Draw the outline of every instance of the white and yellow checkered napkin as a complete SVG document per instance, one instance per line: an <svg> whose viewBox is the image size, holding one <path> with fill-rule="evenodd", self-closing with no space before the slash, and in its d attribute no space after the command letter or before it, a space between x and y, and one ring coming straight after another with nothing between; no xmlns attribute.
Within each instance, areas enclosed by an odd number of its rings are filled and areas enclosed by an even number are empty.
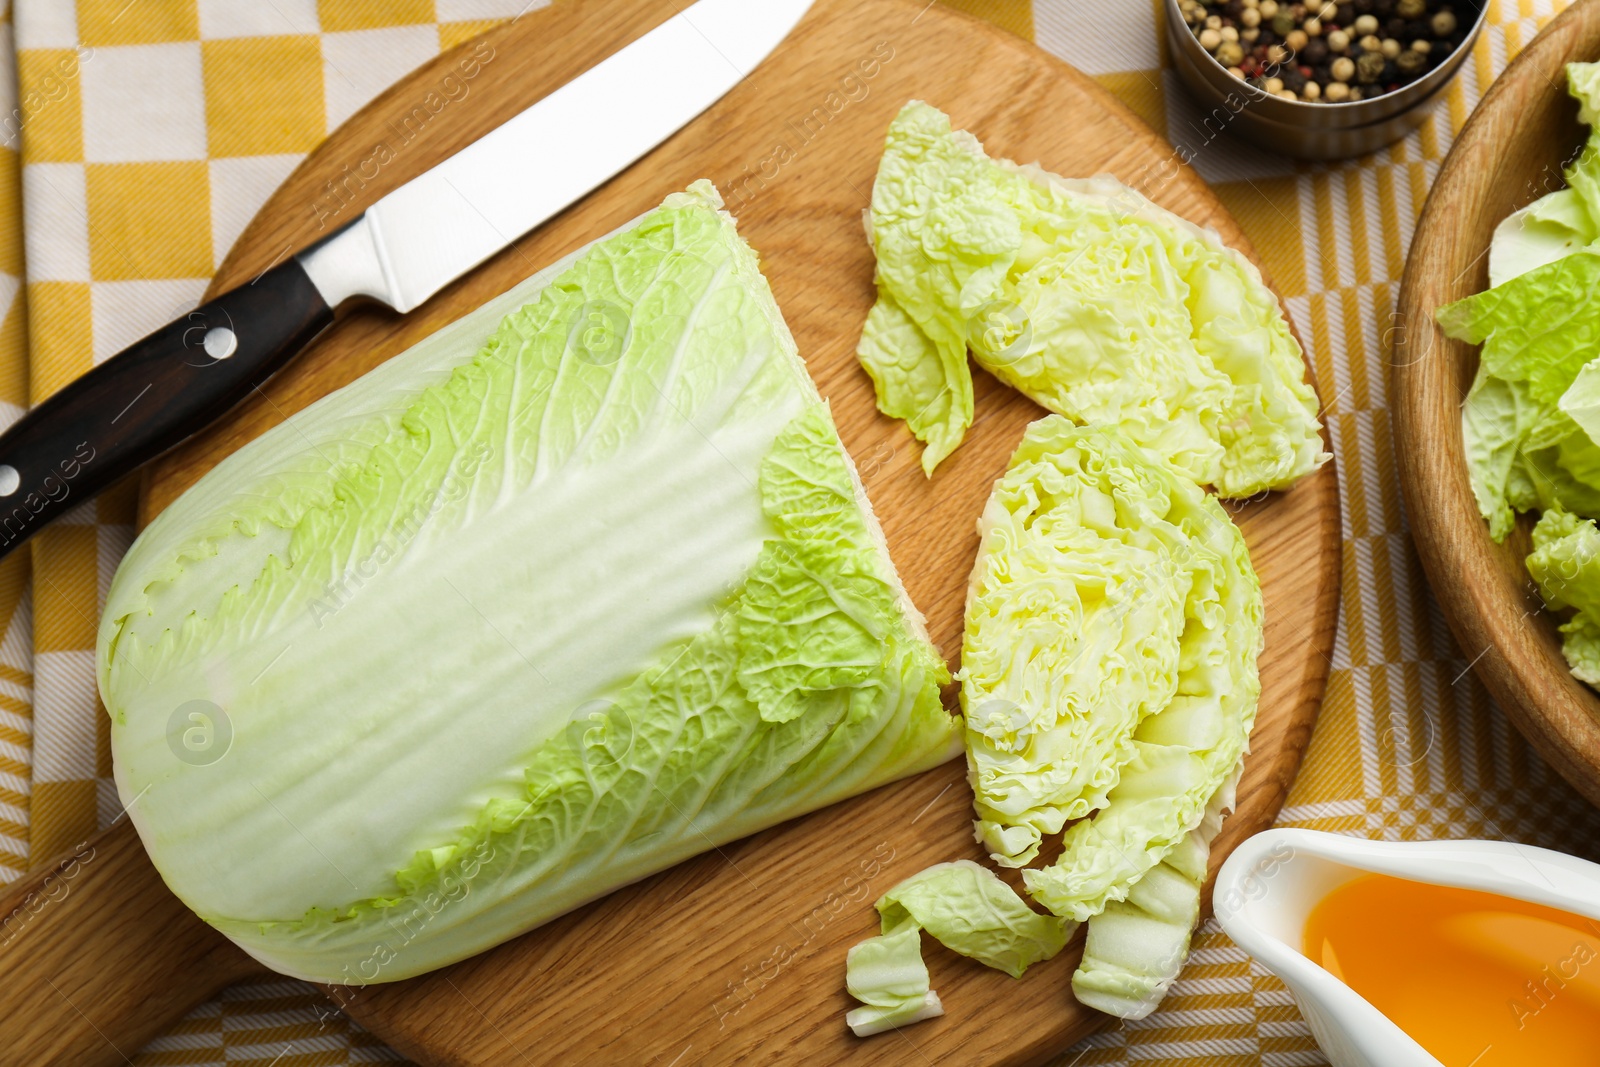
<svg viewBox="0 0 1600 1067"><path fill-rule="evenodd" d="M1380 838L1509 837L1600 858L1600 817L1534 757L1483 693L1438 616L1405 533L1388 428L1385 340L1412 227L1443 153L1488 82L1566 0L1489 0L1489 29L1432 121L1399 145L1361 160L1322 166L1294 165L1213 135L1164 61L1158 0L948 0L1024 35L1095 77L1189 154L1253 239L1310 345L1328 413L1344 494L1343 605L1327 702L1283 822ZM530 5L523 0L19 0L15 16L19 102L0 107L0 424L194 302L229 246L272 189L324 135L397 77L449 46ZM117 813L92 665L95 620L110 576L132 533L128 490L86 505L0 566L0 881L72 845ZM1270 1067L1325 1063L1283 987L1209 926L1162 1011L1067 1051L1057 1066L1146 1063ZM280 980L239 986L195 1013L135 1058L137 1063L317 1065L397 1061L397 1056L326 1008L310 987ZM19 299L26 234L26 300Z"/></svg>

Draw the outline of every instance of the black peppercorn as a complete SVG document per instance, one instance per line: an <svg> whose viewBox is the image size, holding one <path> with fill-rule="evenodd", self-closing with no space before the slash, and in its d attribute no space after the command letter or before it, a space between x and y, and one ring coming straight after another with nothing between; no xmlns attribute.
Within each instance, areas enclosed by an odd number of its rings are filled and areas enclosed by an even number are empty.
<svg viewBox="0 0 1600 1067"><path fill-rule="evenodd" d="M1406 49L1395 59L1394 64L1403 75L1414 76L1422 71L1427 64L1428 57L1422 53L1411 49Z"/></svg>
<svg viewBox="0 0 1600 1067"><path fill-rule="evenodd" d="M1287 65L1280 75L1285 88L1299 93L1304 87L1308 79L1297 69Z"/></svg>
<svg viewBox="0 0 1600 1067"><path fill-rule="evenodd" d="M1325 62L1329 54L1327 45L1324 39L1320 37L1309 38L1305 47L1301 50L1300 57L1305 63L1315 66Z"/></svg>
<svg viewBox="0 0 1600 1067"><path fill-rule="evenodd" d="M1381 19L1386 19L1393 16L1395 9L1395 0L1374 0L1373 13Z"/></svg>
<svg viewBox="0 0 1600 1067"><path fill-rule="evenodd" d="M1374 8L1373 0L1352 0L1352 10L1356 15L1367 14L1372 12Z"/></svg>

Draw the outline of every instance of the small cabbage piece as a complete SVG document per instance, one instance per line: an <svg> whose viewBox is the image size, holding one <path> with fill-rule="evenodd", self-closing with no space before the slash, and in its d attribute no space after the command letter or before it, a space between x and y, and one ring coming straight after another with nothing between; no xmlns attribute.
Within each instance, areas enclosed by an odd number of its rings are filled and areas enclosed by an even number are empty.
<svg viewBox="0 0 1600 1067"><path fill-rule="evenodd" d="M1559 411L1578 425L1593 443L1600 444L1600 355L1583 367L1558 402Z"/></svg>
<svg viewBox="0 0 1600 1067"><path fill-rule="evenodd" d="M354 985L399 979L460 959L698 852L952 758L959 734L938 693L948 674L902 589L850 462L755 261L709 183L699 183L617 233L581 251L301 413L223 462L154 521L123 560L110 589L97 652L120 795L163 879L191 908L273 969L314 981Z"/></svg>
<svg viewBox="0 0 1600 1067"><path fill-rule="evenodd" d="M1556 508L1545 512L1533 529L1533 552L1527 557L1527 566L1547 607L1559 611L1572 610L1572 615L1561 626L1564 655L1574 676L1590 685L1600 685L1600 532L1592 519L1583 519Z"/></svg>
<svg viewBox="0 0 1600 1067"><path fill-rule="evenodd" d="M1088 1007L1126 1019L1143 1019L1159 1005L1187 959L1192 933L1199 917L1201 891L1206 878L1211 845L1226 815L1234 806L1242 764L1209 802L1201 822L1167 856L1132 887L1126 900L1109 902L1103 911L1089 920L1084 953L1072 981L1075 998Z"/></svg>
<svg viewBox="0 0 1600 1067"><path fill-rule="evenodd" d="M1101 877L1108 873L1100 844L1108 832L1126 847L1159 852L1187 833L1241 751L1255 712L1256 657L1261 641L1261 595L1241 536L1217 500L1115 431L1077 427L1058 415L1030 425L980 519L980 548L969 592L960 679L978 838L1002 866L1023 866L1036 859L1043 837L1112 804L1104 829L1090 833L1085 822L1068 831L1069 852L1060 863L1096 855ZM1069 909L1055 875L1026 874L1029 885L1052 910L1081 921L1098 910L1111 886L1104 885ZM1205 752L1204 765L1191 765L1183 743ZM1184 799L1162 813L1165 787Z"/></svg>
<svg viewBox="0 0 1600 1067"><path fill-rule="evenodd" d="M1463 437L1474 496L1495 540L1503 540L1514 524L1515 512L1558 506L1572 511L1600 513L1600 449L1560 405L1582 369L1600 350L1600 304L1591 297L1600 285L1600 254L1586 250L1533 269L1496 288L1438 309L1436 318L1448 336L1483 346L1477 375L1463 407Z"/></svg>
<svg viewBox="0 0 1600 1067"><path fill-rule="evenodd" d="M930 992L928 975L920 954L920 932L925 930L947 948L1018 978L1032 965L1056 956L1070 937L1075 925L1030 909L1026 901L988 869L967 859L934 865L897 884L877 901L883 933L852 947L847 957L847 989L866 1006L851 1011L846 1018L853 1032L862 1037L943 1013L936 996Z"/></svg>
<svg viewBox="0 0 1600 1067"><path fill-rule="evenodd" d="M1594 128L1600 109L1600 63L1571 63L1566 69L1569 94L1579 101L1579 120L1591 127L1589 140L1563 172L1568 187L1551 192L1508 216L1494 231L1489 254L1489 281L1492 288L1594 244L1600 237L1600 141Z"/></svg>
<svg viewBox="0 0 1600 1067"><path fill-rule="evenodd" d="M876 903L885 932L911 925L928 932L947 948L1018 978L1033 964L1053 957L1064 947L1074 928L1055 916L1038 913L991 871L969 859L934 865L894 886Z"/></svg>
<svg viewBox="0 0 1600 1067"><path fill-rule="evenodd" d="M943 1014L943 1007L936 993L931 990L928 972L921 955L920 930L914 923L903 923L890 932L864 941L851 948L847 955L847 989L863 1006L847 1012L846 1021L857 1037L865 1037Z"/></svg>
<svg viewBox="0 0 1600 1067"><path fill-rule="evenodd" d="M1278 303L1254 266L1211 232L1194 226L1109 178L1075 181L989 157L971 134L953 131L947 115L914 101L892 122L872 197L870 232L877 259L878 300L865 325L857 355L877 387L879 406L925 442L923 468L930 473L960 442L974 415L968 349L983 368L1051 410L1084 424L1112 424L1225 496L1240 497L1287 486L1324 462L1315 395L1306 380L1304 359Z"/></svg>
<svg viewBox="0 0 1600 1067"><path fill-rule="evenodd" d="M1570 63L1566 68L1568 91L1579 103L1579 120L1591 127L1589 139L1580 153L1563 171L1567 187L1550 193L1508 216L1494 231L1489 256L1489 277L1491 289L1595 243L1600 237L1600 142L1594 129L1600 109L1600 63Z"/></svg>
<svg viewBox="0 0 1600 1067"><path fill-rule="evenodd" d="M1449 336L1482 346L1481 364L1492 375L1506 381L1526 382L1529 397L1541 404L1553 407L1600 346L1600 303L1586 299L1600 282L1600 254L1585 251L1570 255L1522 275L1506 284L1440 308L1436 317Z"/></svg>
<svg viewBox="0 0 1600 1067"><path fill-rule="evenodd" d="M1563 189L1549 194L1510 215L1498 225L1492 237L1488 269L1491 289L1590 245L1600 236L1575 189Z"/></svg>
<svg viewBox="0 0 1600 1067"><path fill-rule="evenodd" d="M1600 234L1600 63L1569 63L1566 67L1568 93L1579 102L1579 121L1591 128L1584 149L1563 171L1568 186L1576 195L1590 224L1583 231Z"/></svg>

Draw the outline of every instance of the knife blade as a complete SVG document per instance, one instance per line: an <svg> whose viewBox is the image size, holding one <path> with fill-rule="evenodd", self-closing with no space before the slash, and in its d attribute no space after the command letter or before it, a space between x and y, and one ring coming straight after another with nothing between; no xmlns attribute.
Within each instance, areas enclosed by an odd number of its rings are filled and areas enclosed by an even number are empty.
<svg viewBox="0 0 1600 1067"><path fill-rule="evenodd" d="M332 323L345 300L364 295L405 313L635 162L726 94L777 47L811 7L814 0L700 0L379 201L343 229L112 356L32 410L0 435L0 557L7 555L43 526L220 417L247 396Z"/></svg>

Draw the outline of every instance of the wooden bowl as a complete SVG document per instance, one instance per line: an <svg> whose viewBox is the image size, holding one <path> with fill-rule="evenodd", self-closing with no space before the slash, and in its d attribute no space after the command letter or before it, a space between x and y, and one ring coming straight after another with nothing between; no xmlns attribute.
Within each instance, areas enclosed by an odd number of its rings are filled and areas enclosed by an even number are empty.
<svg viewBox="0 0 1600 1067"><path fill-rule="evenodd" d="M1600 58L1600 0L1579 0L1533 41L1491 87L1446 158L1417 226L1399 300L1390 382L1400 480L1420 558L1465 657L1517 727L1545 759L1593 803L1600 804L1600 695L1572 677L1561 653L1556 617L1545 611L1525 567L1528 520L1503 545L1494 544L1471 496L1459 412L1478 365L1478 348L1446 338L1433 319L1436 308L1487 288L1487 252L1494 227L1512 212L1563 184L1561 168L1586 137L1562 70L1567 62Z"/></svg>

